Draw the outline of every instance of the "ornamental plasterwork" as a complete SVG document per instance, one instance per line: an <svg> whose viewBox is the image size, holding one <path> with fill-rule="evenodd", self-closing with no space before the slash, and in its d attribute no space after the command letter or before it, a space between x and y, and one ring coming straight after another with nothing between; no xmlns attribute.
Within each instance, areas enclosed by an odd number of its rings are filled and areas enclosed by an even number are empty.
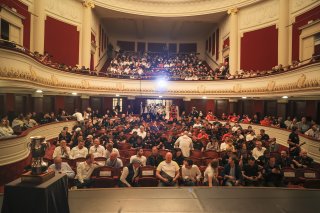
<svg viewBox="0 0 320 213"><path fill-rule="evenodd" d="M115 82L119 79L103 79L100 77L91 77L87 79L80 79L85 77L69 73L64 74L56 73L50 69L37 68L29 65L24 68L15 68L2 63L0 66L0 79L26 83L36 86L40 86L52 89L62 90L90 91L94 93L111 92L119 91L123 93L140 93L140 87L135 84L136 81L132 80L124 80L131 83L134 86L126 88L123 82ZM183 84L176 82L177 85L166 89L165 94L170 95L190 95L195 94L218 95L226 96L227 95L238 95L239 92L252 95L256 94L274 94L284 92L316 91L320 89L320 76L316 75L307 79L307 74L302 74L294 79L290 78L290 82L284 81L280 81L285 78L275 78L279 80L272 80L268 82L266 86L254 83L250 86L250 80L246 81L245 79L239 80L240 83L233 80L223 82L224 87L209 86L215 83L211 82L201 84L198 86L190 86L199 83L197 82L183 82ZM152 83L142 83L146 85L142 87L141 92L145 94L156 94L157 92Z"/></svg>
<svg viewBox="0 0 320 213"><path fill-rule="evenodd" d="M317 2L319 2L319 0L290 0L291 2L291 13L294 13L304 8Z"/></svg>
<svg viewBox="0 0 320 213"><path fill-rule="evenodd" d="M54 14L58 16L63 19L68 19L78 23L81 23L82 21L82 7L80 3L80 2L73 0L45 0L46 2L46 8L49 12Z"/></svg>
<svg viewBox="0 0 320 213"><path fill-rule="evenodd" d="M270 0L272 1L268 1L257 4L251 7L246 8L242 9L240 13L239 14L239 25L240 29L243 29L248 28L267 23L277 20L279 16L279 1L277 0Z"/></svg>
<svg viewBox="0 0 320 213"><path fill-rule="evenodd" d="M135 14L143 15L156 16L160 16L164 17L173 16L177 17L180 16L197 15L210 14L218 12L227 11L229 8L246 6L255 2L259 2L259 0L95 0L95 4L99 6L118 11Z"/></svg>

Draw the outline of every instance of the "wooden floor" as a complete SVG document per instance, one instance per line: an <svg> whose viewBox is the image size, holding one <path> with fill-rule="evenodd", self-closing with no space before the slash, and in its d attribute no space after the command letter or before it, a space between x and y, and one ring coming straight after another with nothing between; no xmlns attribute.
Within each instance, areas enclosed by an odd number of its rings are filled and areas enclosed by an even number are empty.
<svg viewBox="0 0 320 213"><path fill-rule="evenodd" d="M77 190L71 190L69 194L69 204L71 213L105 213L112 212L116 213L135 212L144 212L148 213L165 212L186 212L199 213L203 212L210 213L228 213L232 212L247 213L318 213L320 204L320 190L316 190L277 188L229 188L225 187L209 188L197 188L185 187L183 188L134 188L130 189L126 188L99 189ZM0 194L0 209L2 205L3 194Z"/></svg>
<svg viewBox="0 0 320 213"><path fill-rule="evenodd" d="M128 212L192 212L196 213L205 212L218 212L265 213L285 213L289 212L306 213L319 212L320 196L320 190L304 190L273 188L229 188L225 187L213 188L186 188L143 188L123 189L125 188L112 189L80 190L70 191L69 198L69 202L71 213L79 213Z"/></svg>

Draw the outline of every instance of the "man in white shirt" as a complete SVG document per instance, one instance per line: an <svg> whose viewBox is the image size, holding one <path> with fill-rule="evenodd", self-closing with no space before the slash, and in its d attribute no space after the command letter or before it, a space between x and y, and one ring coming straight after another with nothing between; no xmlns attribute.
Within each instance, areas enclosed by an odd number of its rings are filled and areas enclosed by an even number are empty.
<svg viewBox="0 0 320 213"><path fill-rule="evenodd" d="M252 131L246 135L246 139L247 143L249 141L252 141L255 137L256 139L255 133L256 132Z"/></svg>
<svg viewBox="0 0 320 213"><path fill-rule="evenodd" d="M74 171L72 169L67 162L62 162L62 158L58 156L54 158L54 164L50 165L48 169L59 173L66 174L68 178L73 179L75 175Z"/></svg>
<svg viewBox="0 0 320 213"><path fill-rule="evenodd" d="M141 162L142 166L146 166L146 163L147 159L144 155L143 157L144 152L142 148L141 148L137 150L137 154L130 157L130 163L132 163L134 159L137 159Z"/></svg>
<svg viewBox="0 0 320 213"><path fill-rule="evenodd" d="M262 147L262 142L260 141L256 141L256 146L253 150L252 153L252 155L255 159L256 160L261 156L265 153L263 152L267 149L264 147Z"/></svg>
<svg viewBox="0 0 320 213"><path fill-rule="evenodd" d="M143 140L146 136L146 132L144 126L140 126L140 131L137 132L138 136L140 136Z"/></svg>
<svg viewBox="0 0 320 213"><path fill-rule="evenodd" d="M176 141L174 145L175 148L180 148L184 157L189 157L190 155L190 151L193 150L193 143L191 138L189 137L188 136L188 132L186 131L184 131L182 136L179 137Z"/></svg>
<svg viewBox="0 0 320 213"><path fill-rule="evenodd" d="M109 142L106 146L105 152L105 156L107 160L110 156L110 154L114 152L117 153L117 157L121 157L120 156L118 149L112 147L114 146L110 143Z"/></svg>
<svg viewBox="0 0 320 213"><path fill-rule="evenodd" d="M79 163L77 167L77 174L75 178L77 180L76 183L77 188L87 188L91 186L91 178L90 180L91 175L95 168L99 167L99 165L98 163L94 161L94 158L92 154L87 154L86 157L86 161Z"/></svg>
<svg viewBox="0 0 320 213"><path fill-rule="evenodd" d="M70 148L66 145L66 143L67 145L66 140L61 140L60 143L60 145L56 147L53 153L53 158L59 157L64 158L69 158L70 152Z"/></svg>
<svg viewBox="0 0 320 213"><path fill-rule="evenodd" d="M89 152L91 154L93 154L94 158L99 157L105 157L105 148L101 145L100 144L100 140L101 139L97 138L96 139L95 138L93 142L94 144L94 145L90 147Z"/></svg>
<svg viewBox="0 0 320 213"><path fill-rule="evenodd" d="M199 168L197 165L193 164L193 161L189 159L190 160L186 160L184 166L183 164L181 171L182 169L182 178L185 186L195 186L199 182L201 177L201 173Z"/></svg>
<svg viewBox="0 0 320 213"><path fill-rule="evenodd" d="M88 149L85 147L84 146L84 141L79 141L78 144L78 146L72 148L70 152L70 159L74 159L82 157L86 157L88 153Z"/></svg>
<svg viewBox="0 0 320 213"><path fill-rule="evenodd" d="M320 134L318 126L315 124L311 127L311 128L304 133L304 134L313 138L317 140L319 140L320 138Z"/></svg>
<svg viewBox="0 0 320 213"><path fill-rule="evenodd" d="M84 123L84 119L82 113L80 113L76 108L74 115L73 113L73 117L77 117L76 118L79 123Z"/></svg>
<svg viewBox="0 0 320 213"><path fill-rule="evenodd" d="M156 175L157 177L160 181L159 186L175 186L177 185L177 181L180 175L179 172L179 166L176 162L172 160L172 154L171 152L167 152L165 158L165 160L161 162L158 166L156 170Z"/></svg>

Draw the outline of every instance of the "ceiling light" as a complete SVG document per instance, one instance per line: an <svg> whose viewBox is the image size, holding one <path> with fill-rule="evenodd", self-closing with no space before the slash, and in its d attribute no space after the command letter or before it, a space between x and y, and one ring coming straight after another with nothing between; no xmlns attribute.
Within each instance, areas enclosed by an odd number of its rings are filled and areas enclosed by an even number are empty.
<svg viewBox="0 0 320 213"><path fill-rule="evenodd" d="M288 96L282 96L283 99L288 99Z"/></svg>
<svg viewBox="0 0 320 213"><path fill-rule="evenodd" d="M159 96L159 98L162 98L164 96Z"/></svg>
<svg viewBox="0 0 320 213"><path fill-rule="evenodd" d="M37 92L35 93L42 93L43 91L39 89L35 91Z"/></svg>
<svg viewBox="0 0 320 213"><path fill-rule="evenodd" d="M207 97L205 96L203 96L202 99L207 99Z"/></svg>
<svg viewBox="0 0 320 213"><path fill-rule="evenodd" d="M77 93L76 92L72 92L72 95L77 95Z"/></svg>
<svg viewBox="0 0 320 213"><path fill-rule="evenodd" d="M116 97L119 97L121 95L117 94L116 93Z"/></svg>
<svg viewBox="0 0 320 213"><path fill-rule="evenodd" d="M242 97L242 99L247 99L247 97Z"/></svg>

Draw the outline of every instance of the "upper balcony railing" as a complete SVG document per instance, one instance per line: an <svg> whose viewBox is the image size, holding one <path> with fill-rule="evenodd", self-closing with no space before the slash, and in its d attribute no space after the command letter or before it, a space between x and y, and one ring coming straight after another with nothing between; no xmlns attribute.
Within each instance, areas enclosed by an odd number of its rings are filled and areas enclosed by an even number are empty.
<svg viewBox="0 0 320 213"><path fill-rule="evenodd" d="M56 92L70 90L73 92L88 94L113 94L117 93L121 95L132 96L142 95L145 96L156 96L185 97L192 98L202 96L209 98L218 97L241 97L243 96L252 97L275 96L290 95L294 96L299 95L320 95L320 81L319 62L309 63L286 72L279 72L276 74L249 78L209 81L169 81L164 84L161 84L149 78L142 80L142 75L134 80L123 79L121 75L118 79L113 78L97 76L88 70L84 71L76 70L73 72L58 69L58 65L48 65L43 62L44 58L21 47L8 42L0 41L0 80L2 80L1 87L6 87L40 89Z"/></svg>

